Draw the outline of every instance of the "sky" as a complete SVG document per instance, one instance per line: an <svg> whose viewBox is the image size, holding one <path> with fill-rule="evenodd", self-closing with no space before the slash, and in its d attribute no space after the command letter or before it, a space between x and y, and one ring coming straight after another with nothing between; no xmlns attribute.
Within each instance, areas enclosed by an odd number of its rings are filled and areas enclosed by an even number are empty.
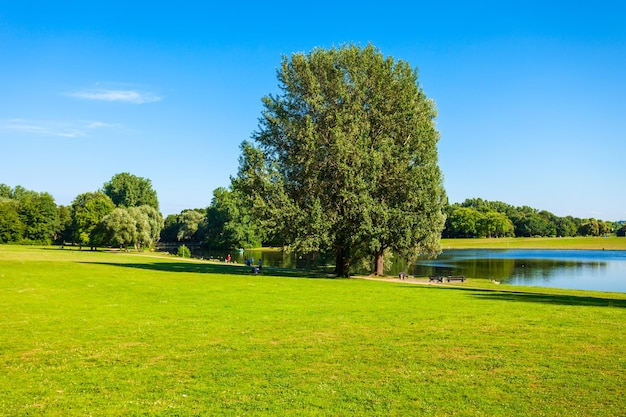
<svg viewBox="0 0 626 417"><path fill-rule="evenodd" d="M117 173L126 172L151 180L164 215L180 213L183 209L208 207L215 188L228 186L237 172L241 143L257 131L263 96L279 93L276 71L283 56L349 44L374 45L386 56L405 61L418 69L420 87L438 106L439 160L450 204L474 197L549 211L557 215L615 221L626 219L626 168L626 3L619 1L449 1L345 2L337 1L297 2L212 2L49 1L9 0L0 2L0 183L52 194L58 205L69 205L80 193L97 191Z"/></svg>

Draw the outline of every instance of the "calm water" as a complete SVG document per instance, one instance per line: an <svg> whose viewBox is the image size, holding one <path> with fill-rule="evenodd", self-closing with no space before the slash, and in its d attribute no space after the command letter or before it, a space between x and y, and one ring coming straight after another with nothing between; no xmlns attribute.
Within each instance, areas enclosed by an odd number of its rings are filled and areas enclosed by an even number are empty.
<svg viewBox="0 0 626 417"><path fill-rule="evenodd" d="M470 278L475 277L493 279L507 284L603 291L626 292L626 251L556 250L484 250L446 250L435 259L419 259L413 266L401 261L395 262L388 274L397 275L401 270L416 276L443 275L465 275ZM247 251L243 253L230 252L233 260L242 264L245 259L254 258L256 264L259 258L263 258L264 265L276 267L310 269L326 268L331 272L334 259L315 256L309 257L285 254L279 251L270 252L264 251ZM225 257L227 253L219 253L217 257Z"/></svg>
<svg viewBox="0 0 626 417"><path fill-rule="evenodd" d="M465 275L469 277L490 278L507 284L604 291L626 292L626 251L559 250L449 250L443 252L436 260L420 259L413 267L411 273L419 276L434 275Z"/></svg>

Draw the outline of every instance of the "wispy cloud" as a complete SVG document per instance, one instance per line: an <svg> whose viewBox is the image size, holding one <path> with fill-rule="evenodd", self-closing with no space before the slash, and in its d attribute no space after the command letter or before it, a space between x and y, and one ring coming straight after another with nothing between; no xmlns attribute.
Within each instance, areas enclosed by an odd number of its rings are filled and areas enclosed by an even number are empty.
<svg viewBox="0 0 626 417"><path fill-rule="evenodd" d="M135 90L106 90L102 89L100 90L86 90L66 93L67 96L83 99L92 100L118 102L123 102L137 104L141 104L159 101L163 98L150 92L142 92Z"/></svg>
<svg viewBox="0 0 626 417"><path fill-rule="evenodd" d="M31 134L45 136L73 138L89 136L91 130L104 128L118 128L118 125L104 123L97 121L81 121L71 122L49 121L39 121L19 119L13 119L9 120L0 120L0 130L11 131L17 133Z"/></svg>

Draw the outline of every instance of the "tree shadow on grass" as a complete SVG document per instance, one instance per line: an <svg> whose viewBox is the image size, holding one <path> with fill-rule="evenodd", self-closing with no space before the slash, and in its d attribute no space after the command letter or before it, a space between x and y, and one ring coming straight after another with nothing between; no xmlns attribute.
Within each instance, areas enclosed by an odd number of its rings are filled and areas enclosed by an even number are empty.
<svg viewBox="0 0 626 417"><path fill-rule="evenodd" d="M435 289L454 290L470 292L472 297L483 300L488 300L512 302L520 302L550 304L558 305L581 306L609 307L626 308L626 299L596 296L573 295L540 293L536 292L496 290L473 288L430 286L426 286L422 288Z"/></svg>
<svg viewBox="0 0 626 417"><path fill-rule="evenodd" d="M472 295L477 298L483 299L512 302L519 302L538 303L562 305L579 306L611 307L622 308L626 308L626 300L617 298L583 296L554 294L546 294L522 292L481 292Z"/></svg>
<svg viewBox="0 0 626 417"><path fill-rule="evenodd" d="M87 264L94 264L127 268L165 272L180 273L195 273L218 274L263 277L262 276L319 279L327 279L334 278L330 275L325 273L310 271L269 267L264 267L261 272L256 274L252 272L252 267L235 264L224 264L193 262L152 262L132 263L110 262L80 262Z"/></svg>

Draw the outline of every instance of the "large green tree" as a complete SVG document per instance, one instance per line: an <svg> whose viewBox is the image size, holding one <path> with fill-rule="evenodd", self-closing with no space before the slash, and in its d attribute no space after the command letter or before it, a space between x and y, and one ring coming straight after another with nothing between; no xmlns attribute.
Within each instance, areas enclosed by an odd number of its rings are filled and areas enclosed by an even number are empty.
<svg viewBox="0 0 626 417"><path fill-rule="evenodd" d="M435 110L433 102L427 98L417 81L417 71L404 61L386 57L373 46L363 47L348 45L341 48L315 49L308 54L298 53L283 58L278 73L280 95L263 97L264 108L258 131L252 135L257 145L243 144L243 160L240 165L240 185L254 201L256 210L281 233L294 248L306 251L332 249L336 256L336 274L348 277L351 264L365 256L375 261L376 273L382 274L382 256L389 251L412 258L420 253L438 253L439 239L444 222L442 211L445 200L436 147L439 136L434 126Z"/></svg>
<svg viewBox="0 0 626 417"><path fill-rule="evenodd" d="M262 243L262 239L261 228L259 224L253 217L248 203L237 189L230 190L223 187L220 187L214 190L213 197L211 204L207 209L206 220L206 230L207 246L212 248L229 249L259 247Z"/></svg>
<svg viewBox="0 0 626 417"><path fill-rule="evenodd" d="M101 235L98 231L97 227L104 217L113 211L115 206L112 200L106 195L100 192L87 192L77 196L72 203L72 228L74 232L74 240L82 246L89 244L92 249L101 243Z"/></svg>
<svg viewBox="0 0 626 417"><path fill-rule="evenodd" d="M178 224L177 241L192 241L197 240L197 233L206 216L205 211L195 210L186 210L181 213L178 219Z"/></svg>
<svg viewBox="0 0 626 417"><path fill-rule="evenodd" d="M48 192L35 192L18 185L14 189L5 184L0 184L0 204L4 205L1 218L3 240L7 242L23 241L28 242L50 243L54 238L59 226L59 219L56 204L53 197ZM15 219L14 214L18 214L18 220Z"/></svg>
<svg viewBox="0 0 626 417"><path fill-rule="evenodd" d="M58 226L55 232L54 240L56 243L63 244L66 242L71 242L73 239L74 233L72 225L72 211L71 206L61 205L57 207L58 219Z"/></svg>
<svg viewBox="0 0 626 417"><path fill-rule="evenodd" d="M24 232L24 226L19 214L19 204L17 201L0 197L0 243L6 243L17 242L21 240Z"/></svg>
<svg viewBox="0 0 626 417"><path fill-rule="evenodd" d="M102 219L99 229L102 233L105 241L112 245L122 248L126 248L130 245L136 246L138 241L137 226L137 221L129 211L128 209L117 207Z"/></svg>
<svg viewBox="0 0 626 417"><path fill-rule="evenodd" d="M45 192L40 193L32 192L28 192L21 196L19 207L19 214L24 227L23 238L29 241L50 244L58 227L58 215L56 203L51 195Z"/></svg>
<svg viewBox="0 0 626 417"><path fill-rule="evenodd" d="M133 175L129 173L125 172L114 175L111 180L107 182L103 185L102 192L110 197L117 207L134 207L146 205L159 209L159 205L156 192L152 187L151 180Z"/></svg>
<svg viewBox="0 0 626 417"><path fill-rule="evenodd" d="M163 227L163 219L161 214L153 207L144 204L143 206L126 208L127 210L136 223L136 239L134 243L135 247L138 251L143 247L149 247L156 243L159 239L160 233Z"/></svg>

